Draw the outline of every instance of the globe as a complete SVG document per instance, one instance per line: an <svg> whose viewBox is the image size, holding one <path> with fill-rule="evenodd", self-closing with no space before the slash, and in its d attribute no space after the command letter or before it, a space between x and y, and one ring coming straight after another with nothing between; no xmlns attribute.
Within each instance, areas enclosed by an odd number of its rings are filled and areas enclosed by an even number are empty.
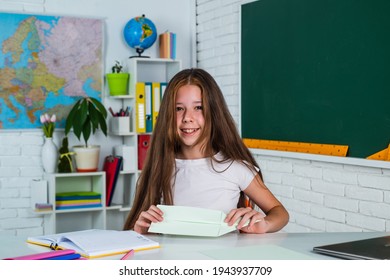
<svg viewBox="0 0 390 280"><path fill-rule="evenodd" d="M141 55L145 49L149 48L153 45L157 38L157 30L153 22L149 19L143 15L138 17L133 18L126 23L123 33L125 41L130 47L135 49L139 57L141 57Z"/></svg>

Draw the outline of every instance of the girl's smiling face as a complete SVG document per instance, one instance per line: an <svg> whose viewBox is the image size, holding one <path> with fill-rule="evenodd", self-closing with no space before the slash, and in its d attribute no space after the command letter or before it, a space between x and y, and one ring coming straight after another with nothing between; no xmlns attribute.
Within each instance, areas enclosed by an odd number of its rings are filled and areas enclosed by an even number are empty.
<svg viewBox="0 0 390 280"><path fill-rule="evenodd" d="M201 89L197 86L193 85L185 85L178 89L176 100L176 120L177 130L181 143L181 148L182 155L186 158L190 157L195 158L202 157L202 153L200 148L202 144L198 142L203 130L205 122L203 114L203 109Z"/></svg>

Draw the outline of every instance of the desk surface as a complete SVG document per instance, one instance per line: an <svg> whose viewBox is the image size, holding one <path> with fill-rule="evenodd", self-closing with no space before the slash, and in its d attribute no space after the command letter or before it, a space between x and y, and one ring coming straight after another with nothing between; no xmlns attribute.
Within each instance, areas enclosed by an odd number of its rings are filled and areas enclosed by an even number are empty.
<svg viewBox="0 0 390 280"><path fill-rule="evenodd" d="M230 233L221 237L211 238L149 234L146 236L160 243L161 248L151 250L136 252L132 259L147 260L196 260L219 259L228 259L232 260L241 259L259 259L280 260L299 259L297 260L312 259L336 259L334 258L312 252L312 248L316 246L365 239L388 235L390 233L382 232L327 233L280 233L259 234L246 234ZM47 251L44 247L26 243L25 238L10 236L2 236L0 239L0 259L17 256L42 252ZM110 257L110 259L119 259L121 255Z"/></svg>

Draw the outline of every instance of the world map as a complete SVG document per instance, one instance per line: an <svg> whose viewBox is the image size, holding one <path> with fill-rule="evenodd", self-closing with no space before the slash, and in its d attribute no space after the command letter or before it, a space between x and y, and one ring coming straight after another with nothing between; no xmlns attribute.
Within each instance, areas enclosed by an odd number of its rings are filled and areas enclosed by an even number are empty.
<svg viewBox="0 0 390 280"><path fill-rule="evenodd" d="M46 113L50 115L56 114L57 118L56 128L64 128L66 118L73 104L82 96L90 96L101 100L102 84L102 67L103 27L102 20L97 19L5 13L0 13L0 129L20 129L41 127L40 115Z"/></svg>

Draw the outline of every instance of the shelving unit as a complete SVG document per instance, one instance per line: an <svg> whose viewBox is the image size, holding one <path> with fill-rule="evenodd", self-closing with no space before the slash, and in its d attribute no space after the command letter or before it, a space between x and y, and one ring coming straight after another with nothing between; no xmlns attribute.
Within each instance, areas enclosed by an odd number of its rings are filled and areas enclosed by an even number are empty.
<svg viewBox="0 0 390 280"><path fill-rule="evenodd" d="M177 72L181 70L181 60L163 59L139 58L130 58L128 61L128 67L130 75L129 95L135 97L135 84L138 82L148 82L152 81L161 82L168 82Z"/></svg>
<svg viewBox="0 0 390 280"><path fill-rule="evenodd" d="M129 107L132 108L130 116L130 126L128 131L112 132L111 117L108 119L109 123L109 135L112 137L120 137L124 146L128 146L132 148L133 154L128 158L134 167L128 170L121 171L116 184L112 201L111 206L106 207L106 176L105 172L78 173L62 173L46 174L45 178L48 182L48 193L49 201L53 206L54 210L39 213L44 215L44 234L48 234L88 229L92 228L122 230L126 218L131 208L136 186L137 179L141 171L138 168L138 136L135 123L136 118L135 105L135 86L137 82L168 82L181 68L181 61L168 59L134 58L128 59L128 68L130 73L129 90L129 94L121 96L106 96L117 103L123 108ZM102 194L102 207L80 209L58 210L55 209L55 194L59 192L71 192L73 191L95 191Z"/></svg>
<svg viewBox="0 0 390 280"><path fill-rule="evenodd" d="M119 225L123 226L128 213L131 208L136 186L137 179L141 170L137 170L138 162L138 134L136 131L136 113L135 109L136 103L135 88L137 82L168 82L175 74L181 70L181 60L164 59L142 58L129 58L127 67L130 74L129 87L129 94L121 96L110 96L110 98L120 101L120 106L125 109L128 105L132 108L131 113L130 128L128 132L115 133L111 131L109 135L116 137L121 137L123 145L132 147L134 152L132 157L134 169L121 171L116 186L112 203L114 205L107 208L107 223L110 228L118 228Z"/></svg>
<svg viewBox="0 0 390 280"><path fill-rule="evenodd" d="M85 173L82 172L78 173L63 173L45 174L45 179L48 183L48 202L53 205L53 210L39 213L45 215L44 224L44 234L49 234L88 229L93 228L102 229L106 229L105 185L105 172L91 172ZM56 194L62 192L73 192L76 191L92 191L100 193L102 206L100 207L83 208L79 209L56 210Z"/></svg>

